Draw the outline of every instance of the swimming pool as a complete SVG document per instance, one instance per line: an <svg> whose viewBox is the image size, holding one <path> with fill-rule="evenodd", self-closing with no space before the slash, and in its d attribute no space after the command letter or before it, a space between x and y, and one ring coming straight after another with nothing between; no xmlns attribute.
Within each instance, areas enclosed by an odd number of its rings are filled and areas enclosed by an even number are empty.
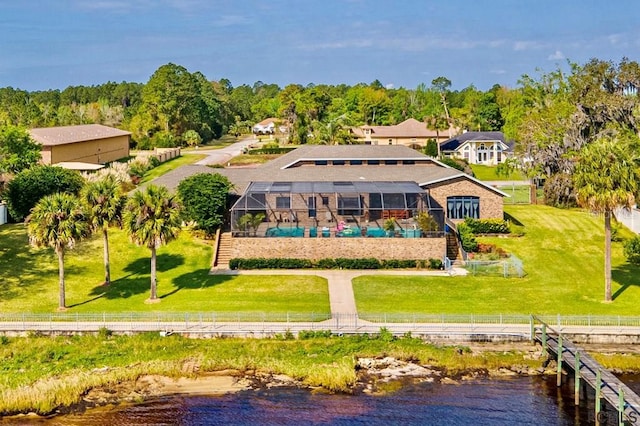
<svg viewBox="0 0 640 426"><path fill-rule="evenodd" d="M305 227L273 227L267 229L265 233L265 237L304 237L305 233Z"/></svg>

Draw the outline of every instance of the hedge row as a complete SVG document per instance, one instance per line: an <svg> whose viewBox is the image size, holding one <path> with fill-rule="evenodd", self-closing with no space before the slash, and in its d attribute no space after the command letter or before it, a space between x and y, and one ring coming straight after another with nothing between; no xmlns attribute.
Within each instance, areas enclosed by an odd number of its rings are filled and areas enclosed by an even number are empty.
<svg viewBox="0 0 640 426"><path fill-rule="evenodd" d="M285 154L297 148L293 147L264 147L262 148L252 149L248 151L248 154L252 155L261 154Z"/></svg>
<svg viewBox="0 0 640 426"><path fill-rule="evenodd" d="M443 264L441 260L432 258L425 260L380 260L373 258L359 258L355 259L339 258L328 258L312 261L307 259L285 258L235 258L230 260L229 265L230 269L299 269L410 269L418 267L428 269L441 269Z"/></svg>
<svg viewBox="0 0 640 426"><path fill-rule="evenodd" d="M476 219L468 217L465 218L465 222L474 234L506 234L510 233L509 225L507 221L499 219Z"/></svg>

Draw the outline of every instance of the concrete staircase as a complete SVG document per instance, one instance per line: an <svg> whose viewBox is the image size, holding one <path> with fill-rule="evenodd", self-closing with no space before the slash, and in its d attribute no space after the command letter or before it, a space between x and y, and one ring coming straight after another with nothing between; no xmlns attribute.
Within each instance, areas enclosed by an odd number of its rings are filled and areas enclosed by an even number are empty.
<svg viewBox="0 0 640 426"><path fill-rule="evenodd" d="M215 254L215 258L213 262L213 269L228 269L231 257L232 237L230 232L225 232L219 234L219 240L217 243L217 250Z"/></svg>

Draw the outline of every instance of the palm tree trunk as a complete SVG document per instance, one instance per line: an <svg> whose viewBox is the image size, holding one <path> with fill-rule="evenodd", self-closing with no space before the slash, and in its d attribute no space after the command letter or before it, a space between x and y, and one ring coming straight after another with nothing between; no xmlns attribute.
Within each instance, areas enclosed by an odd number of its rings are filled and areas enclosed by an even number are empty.
<svg viewBox="0 0 640 426"><path fill-rule="evenodd" d="M157 299L157 293L156 270L156 248L151 246L151 273L150 271L151 276L150 297L152 301Z"/></svg>
<svg viewBox="0 0 640 426"><path fill-rule="evenodd" d="M105 278L105 284L108 285L110 284L110 263L109 248L108 233L107 229L103 229L103 238L104 244L103 242L104 256Z"/></svg>
<svg viewBox="0 0 640 426"><path fill-rule="evenodd" d="M604 266L605 272L605 301L612 301L611 264L611 211L607 209L604 214L605 216L605 253Z"/></svg>
<svg viewBox="0 0 640 426"><path fill-rule="evenodd" d="M64 265L64 249L62 246L58 246L55 250L58 256L59 270L59 305L58 310L66 310L66 301L65 303L66 296L65 292Z"/></svg>

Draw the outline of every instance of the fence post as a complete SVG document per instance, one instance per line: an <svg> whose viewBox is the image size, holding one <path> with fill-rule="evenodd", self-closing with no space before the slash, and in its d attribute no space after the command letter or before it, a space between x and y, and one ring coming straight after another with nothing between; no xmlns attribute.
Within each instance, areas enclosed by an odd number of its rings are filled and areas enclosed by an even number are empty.
<svg viewBox="0 0 640 426"><path fill-rule="evenodd" d="M595 399L594 403L595 407L595 416L597 420L599 418L599 414L601 410L601 389L602 385L601 378L601 373L599 367L596 372L596 378L595 395Z"/></svg>
<svg viewBox="0 0 640 426"><path fill-rule="evenodd" d="M581 379L580 366L580 352L576 350L575 357L575 365L574 370L575 374L574 379L575 386L574 401L574 405L578 406L579 404L580 381Z"/></svg>
<svg viewBox="0 0 640 426"><path fill-rule="evenodd" d="M621 386L620 386L618 390L619 401L618 402L618 421L619 425L624 426L624 416L625 402L623 390Z"/></svg>
<svg viewBox="0 0 640 426"><path fill-rule="evenodd" d="M533 315L530 315L529 322L530 320L530 340L533 344L534 341L535 335L535 327L534 322Z"/></svg>
<svg viewBox="0 0 640 426"><path fill-rule="evenodd" d="M547 340L546 323L543 323L542 326L542 341L543 353L543 357L547 357L548 355L547 344Z"/></svg>
<svg viewBox="0 0 640 426"><path fill-rule="evenodd" d="M561 333L558 337L557 358L557 386L560 387L562 383L562 355L563 351L562 342L562 337Z"/></svg>

